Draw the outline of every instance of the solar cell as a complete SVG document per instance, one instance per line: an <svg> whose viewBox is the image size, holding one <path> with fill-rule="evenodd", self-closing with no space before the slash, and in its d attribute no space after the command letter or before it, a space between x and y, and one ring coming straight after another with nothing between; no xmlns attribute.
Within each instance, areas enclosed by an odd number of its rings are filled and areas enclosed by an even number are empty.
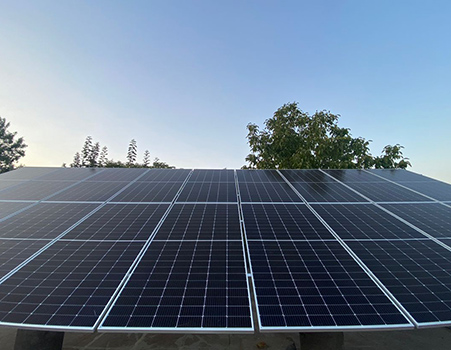
<svg viewBox="0 0 451 350"><path fill-rule="evenodd" d="M22 183L19 185L9 188L0 191L0 200L35 200L35 201L44 199L74 184L76 182L57 182L35 181L28 181Z"/></svg>
<svg viewBox="0 0 451 350"><path fill-rule="evenodd" d="M271 182L261 182L263 183L255 182L242 182L244 183L239 183L239 187L241 196L241 201L244 202L303 202L299 197L292 189L289 185L285 183Z"/></svg>
<svg viewBox="0 0 451 350"><path fill-rule="evenodd" d="M427 203L423 204L419 203L399 203L395 204L383 204L382 206L397 215L431 235L437 238L451 237L451 208L438 203Z"/></svg>
<svg viewBox="0 0 451 350"><path fill-rule="evenodd" d="M148 169L150 170L137 180L140 182L143 181L152 181L171 182L175 181L176 182L183 182L187 177L191 171L186 169Z"/></svg>
<svg viewBox="0 0 451 350"><path fill-rule="evenodd" d="M1 220L10 215L29 206L33 204L34 203L24 202L0 202L0 220Z"/></svg>
<svg viewBox="0 0 451 350"><path fill-rule="evenodd" d="M373 327L412 327L405 318L337 241L248 241L259 316L262 330L278 330L326 329L331 326L337 329Z"/></svg>
<svg viewBox="0 0 451 350"><path fill-rule="evenodd" d="M0 184L0 191L8 188L22 184L25 181L15 180L3 180L1 177Z"/></svg>
<svg viewBox="0 0 451 350"><path fill-rule="evenodd" d="M36 179L42 176L53 172L59 168L33 167L22 167L17 169L10 171L1 174L1 179L5 179L24 180Z"/></svg>
<svg viewBox="0 0 451 350"><path fill-rule="evenodd" d="M0 279L2 278L35 253L49 242L49 240L22 240L0 239Z"/></svg>
<svg viewBox="0 0 451 350"><path fill-rule="evenodd" d="M335 239L325 227L305 205L301 204L243 204L242 207L247 238L250 240L266 240L270 239L283 240L297 240L328 239Z"/></svg>
<svg viewBox="0 0 451 350"><path fill-rule="evenodd" d="M45 174L38 179L48 181L54 180L59 181L65 180L63 181L76 181L85 179L99 173L104 170L100 168L59 168L49 173Z"/></svg>
<svg viewBox="0 0 451 350"><path fill-rule="evenodd" d="M281 170L282 174L287 178L287 180L293 183L302 182L311 182L320 183L335 182L335 180L328 176L323 172L319 170L315 169L294 169L292 170Z"/></svg>
<svg viewBox="0 0 451 350"><path fill-rule="evenodd" d="M192 174L189 180L191 182L235 182L234 177L234 171L225 169L221 170L205 170L195 169Z"/></svg>
<svg viewBox="0 0 451 350"><path fill-rule="evenodd" d="M147 240L162 217L169 206L168 204L137 204L133 205L117 204L107 204L100 209L69 232L63 237L66 239L91 240L91 239L100 240Z"/></svg>
<svg viewBox="0 0 451 350"><path fill-rule="evenodd" d="M132 181L136 179L140 176L147 172L150 169L140 168L104 168L103 171L99 171L99 173L93 177L88 180L92 181Z"/></svg>
<svg viewBox="0 0 451 350"><path fill-rule="evenodd" d="M55 243L31 261L0 285L0 323L45 327L49 327L53 329L62 329L68 327L91 330L120 283L142 247L144 243L106 242L73 242L67 241Z"/></svg>
<svg viewBox="0 0 451 350"><path fill-rule="evenodd" d="M437 181L430 181L428 182L398 182L402 185L426 195L440 201L451 201L451 185L449 184Z"/></svg>
<svg viewBox="0 0 451 350"><path fill-rule="evenodd" d="M358 240L377 239L399 239L424 238L424 235L372 204L326 204L322 205L316 204L311 204L315 210L330 227L343 239L354 239Z"/></svg>
<svg viewBox="0 0 451 350"><path fill-rule="evenodd" d="M136 182L132 184L119 194L113 198L113 201L118 202L171 202L179 190L183 182L170 182L166 183L156 182Z"/></svg>
<svg viewBox="0 0 451 350"><path fill-rule="evenodd" d="M347 243L358 256L371 270L384 285L401 303L420 325L439 322L451 324L451 252L430 240L403 240L389 241L348 241Z"/></svg>
<svg viewBox="0 0 451 350"><path fill-rule="evenodd" d="M239 182L249 182L253 183L264 182L285 182L276 170L236 170L237 176Z"/></svg>
<svg viewBox="0 0 451 350"><path fill-rule="evenodd" d="M237 197L236 192L235 183L229 182L213 183L215 182L207 182L203 183L195 182L194 183L190 181L185 186L177 200L179 202L237 202Z"/></svg>
<svg viewBox="0 0 451 350"><path fill-rule="evenodd" d="M293 185L300 194L309 202L368 202L363 197L350 190L341 184L339 183L326 183L294 183Z"/></svg>
<svg viewBox="0 0 451 350"><path fill-rule="evenodd" d="M381 178L374 175L363 170L355 169L339 169L335 170L322 170L332 176L338 180L345 183L364 182L364 183L369 182L375 182L384 183L387 181Z"/></svg>
<svg viewBox="0 0 451 350"><path fill-rule="evenodd" d="M155 240L241 240L241 235L238 208L236 204L175 204L172 208L155 237Z"/></svg>
<svg viewBox="0 0 451 350"><path fill-rule="evenodd" d="M368 169L367 171L395 182L404 181L435 181L425 176L402 169Z"/></svg>
<svg viewBox="0 0 451 350"><path fill-rule="evenodd" d="M388 183L348 183L347 185L359 192L373 201L378 202L390 202L413 201L430 201L430 199L424 196L392 183L386 182Z"/></svg>
<svg viewBox="0 0 451 350"><path fill-rule="evenodd" d="M53 201L105 201L120 190L124 188L129 182L121 182L84 182L80 183L57 194L48 198Z"/></svg>
<svg viewBox="0 0 451 350"><path fill-rule="evenodd" d="M40 203L1 222L0 223L0 238L44 239L54 239L98 206L94 204L56 203Z"/></svg>
<svg viewBox="0 0 451 350"><path fill-rule="evenodd" d="M241 241L169 241L161 242L153 241L139 264L98 330L129 330L160 331L164 330L177 331L188 331L193 329L197 332L216 330L253 331L252 324L246 273Z"/></svg>

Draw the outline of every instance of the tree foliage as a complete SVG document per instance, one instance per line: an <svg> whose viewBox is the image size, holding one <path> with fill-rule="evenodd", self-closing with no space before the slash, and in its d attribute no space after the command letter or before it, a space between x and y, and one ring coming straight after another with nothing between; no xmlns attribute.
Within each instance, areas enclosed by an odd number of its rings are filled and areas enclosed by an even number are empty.
<svg viewBox="0 0 451 350"><path fill-rule="evenodd" d="M12 132L8 131L10 124L5 118L0 117L0 173L2 173L13 169L18 160L25 155L25 148L28 146L24 143L24 139L22 137L16 138L18 132Z"/></svg>
<svg viewBox="0 0 451 350"><path fill-rule="evenodd" d="M147 149L144 153L143 162L142 164L136 162L138 153L137 148L137 142L133 139L130 141L127 153L126 162L116 161L112 159L108 159L108 149L105 145L101 148L99 141L94 143L91 136L87 136L82 148L81 152L76 152L74 156L73 163L70 164L71 167L93 167L122 168L126 167L149 168L176 168L165 163L161 161L156 157L151 165L150 162L150 153Z"/></svg>
<svg viewBox="0 0 451 350"><path fill-rule="evenodd" d="M339 115L335 115L327 111L318 111L311 115L299 109L298 104L294 102L283 105L274 113L273 117L264 121L265 127L262 131L258 125L251 123L247 125L248 133L247 137L251 152L246 158L248 165L243 168L269 169L278 168L292 169L301 168L345 169L360 168L405 168L410 165L408 159L403 157L401 150L403 147L398 144L394 146L387 145L383 150L384 154L379 157L372 157L369 148L370 141L361 137L353 138L348 128L342 128L338 126Z"/></svg>

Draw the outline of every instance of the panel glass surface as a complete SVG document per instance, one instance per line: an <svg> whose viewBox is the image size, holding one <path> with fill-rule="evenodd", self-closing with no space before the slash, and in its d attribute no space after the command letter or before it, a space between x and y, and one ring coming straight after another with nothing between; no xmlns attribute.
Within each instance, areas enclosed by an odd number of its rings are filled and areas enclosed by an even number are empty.
<svg viewBox="0 0 451 350"><path fill-rule="evenodd" d="M402 169L368 169L367 171L385 178L392 181L396 182L403 181L436 181L432 179L425 176Z"/></svg>
<svg viewBox="0 0 451 350"><path fill-rule="evenodd" d="M207 170L195 169L190 177L189 182L234 182L234 170Z"/></svg>
<svg viewBox="0 0 451 350"><path fill-rule="evenodd" d="M241 241L173 241L159 242L153 241L100 328L146 328L146 331L166 329L170 330L195 328L197 332L206 329L245 329L252 330L246 272Z"/></svg>
<svg viewBox="0 0 451 350"><path fill-rule="evenodd" d="M182 184L181 182L169 182L165 183L159 182L137 182L132 184L126 189L122 192L113 198L113 202L171 202L179 190Z"/></svg>
<svg viewBox="0 0 451 350"><path fill-rule="evenodd" d="M23 167L10 171L9 171L0 175L0 179L4 179L25 180L36 179L42 176L53 172L59 168L32 167Z"/></svg>
<svg viewBox="0 0 451 350"><path fill-rule="evenodd" d="M363 197L350 190L341 184L336 182L334 183L294 183L293 185L300 194L309 202L368 202Z"/></svg>
<svg viewBox="0 0 451 350"><path fill-rule="evenodd" d="M224 182L220 183L208 182L202 183L189 181L185 186L177 200L179 202L237 202L237 198L235 184L234 182Z"/></svg>
<svg viewBox="0 0 451 350"><path fill-rule="evenodd" d="M430 181L428 182L400 182L400 184L414 190L440 201L451 201L451 185L449 184L437 181Z"/></svg>
<svg viewBox="0 0 451 350"><path fill-rule="evenodd" d="M392 183L386 182L388 183L350 183L347 185L354 189L363 195L376 202L391 202L414 201L430 201L430 199L407 189Z"/></svg>
<svg viewBox="0 0 451 350"><path fill-rule="evenodd" d="M381 182L383 183L388 182L384 179L382 179L372 174L362 170L352 169L339 169L335 170L324 170L324 171L338 180L345 183L362 182Z"/></svg>
<svg viewBox="0 0 451 350"><path fill-rule="evenodd" d="M136 179L140 176L147 172L150 169L140 168L103 168L103 170L93 177L88 180L91 181L132 181Z"/></svg>
<svg viewBox="0 0 451 350"><path fill-rule="evenodd" d="M242 202L302 202L302 200L293 190L288 184L284 183L271 182L271 183L244 182L239 184L240 192Z"/></svg>
<svg viewBox="0 0 451 350"><path fill-rule="evenodd" d="M350 247L415 319L418 323L451 322L451 252L430 240L417 240L401 241L378 241L368 242L348 241L347 243Z"/></svg>
<svg viewBox="0 0 451 350"><path fill-rule="evenodd" d="M0 180L0 191L4 190L5 189L19 185L23 183L25 181L16 180ZM0 178L1 179L1 176Z"/></svg>
<svg viewBox="0 0 451 350"><path fill-rule="evenodd" d="M240 182L285 182L276 170L236 170L239 183Z"/></svg>
<svg viewBox="0 0 451 350"><path fill-rule="evenodd" d="M171 182L175 181L176 182L183 182L191 171L186 169L150 169L147 173L138 179L138 181L152 181Z"/></svg>
<svg viewBox="0 0 451 350"><path fill-rule="evenodd" d="M47 244L50 240L12 240L0 239L0 278L2 278L19 265Z"/></svg>
<svg viewBox="0 0 451 350"><path fill-rule="evenodd" d="M77 226L63 237L66 239L92 240L147 240L150 236L158 223L169 206L168 204L144 204L146 205L136 204L132 205L116 204L107 204Z"/></svg>
<svg viewBox="0 0 451 350"><path fill-rule="evenodd" d="M282 174L292 183L303 182L313 182L318 183L331 182L333 183L337 181L333 179L319 170L313 169L303 170L305 169L294 169L292 170L281 170Z"/></svg>
<svg viewBox="0 0 451 350"><path fill-rule="evenodd" d="M391 215L371 204L328 204L326 205L312 204L313 208L342 239L354 239L358 240L377 239L398 239L425 238L425 236Z"/></svg>
<svg viewBox="0 0 451 350"><path fill-rule="evenodd" d="M92 328L142 247L142 243L132 243L118 242L114 243L100 242L57 242L51 246L0 285L0 322L41 326L64 327L83 327Z"/></svg>
<svg viewBox="0 0 451 350"><path fill-rule="evenodd" d="M105 201L113 195L125 187L129 182L82 182L60 193L49 198L48 200L53 201Z"/></svg>
<svg viewBox="0 0 451 350"><path fill-rule="evenodd" d="M16 212L33 204L34 203L24 202L0 202L0 220Z"/></svg>
<svg viewBox="0 0 451 350"><path fill-rule="evenodd" d="M250 240L265 240L269 239L290 240L331 239L335 239L326 228L306 206L302 204L243 204L242 207L247 238Z"/></svg>
<svg viewBox="0 0 451 350"><path fill-rule="evenodd" d="M60 191L74 184L76 182L69 182L63 181L59 182L45 181L27 181L19 185L0 191L0 200L35 200L35 201L44 199L50 196L55 193Z"/></svg>
<svg viewBox="0 0 451 350"><path fill-rule="evenodd" d="M0 238L11 238L34 239L54 239L98 206L94 204L56 203L40 203L20 213L0 222Z"/></svg>
<svg viewBox="0 0 451 350"><path fill-rule="evenodd" d="M104 170L101 168L55 168L55 171L44 175L40 177L40 180L51 181L51 180L62 181L77 181L82 180L99 173Z"/></svg>
<svg viewBox="0 0 451 350"><path fill-rule="evenodd" d="M387 209L431 235L437 238L451 237L451 208L438 203L428 203L422 204L418 203L412 204L404 203L406 204L383 204L382 206Z"/></svg>
<svg viewBox="0 0 451 350"><path fill-rule="evenodd" d="M407 321L398 310L338 242L304 241L248 241L259 315L262 329L282 328L289 329L332 327L344 328L351 327L407 325Z"/></svg>
<svg viewBox="0 0 451 350"><path fill-rule="evenodd" d="M238 208L236 204L175 204L164 221L155 238L157 240L231 240L233 239L241 241L241 235Z"/></svg>

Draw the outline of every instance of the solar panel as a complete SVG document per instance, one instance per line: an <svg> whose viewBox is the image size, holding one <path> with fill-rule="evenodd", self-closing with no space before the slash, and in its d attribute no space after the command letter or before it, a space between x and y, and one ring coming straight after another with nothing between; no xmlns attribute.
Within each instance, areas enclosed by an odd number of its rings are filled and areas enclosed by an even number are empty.
<svg viewBox="0 0 451 350"><path fill-rule="evenodd" d="M451 325L451 185L403 170L304 170L116 169L24 168L0 175L0 325L42 329L116 332L253 332L255 322L262 332L392 329ZM257 314L252 313L252 302Z"/></svg>

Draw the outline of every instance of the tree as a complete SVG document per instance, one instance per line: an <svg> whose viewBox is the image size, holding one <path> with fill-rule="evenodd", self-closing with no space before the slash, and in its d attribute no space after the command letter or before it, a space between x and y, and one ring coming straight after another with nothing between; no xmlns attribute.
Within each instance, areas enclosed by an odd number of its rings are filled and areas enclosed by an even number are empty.
<svg viewBox="0 0 451 350"><path fill-rule="evenodd" d="M137 145L136 140L132 139L130 142L128 149L127 158L127 164L129 167L134 165L135 161L136 163L137 151Z"/></svg>
<svg viewBox="0 0 451 350"><path fill-rule="evenodd" d="M24 143L24 139L22 137L16 138L18 132L12 132L8 131L10 124L5 118L0 117L0 173L2 173L14 169L15 163L17 163L19 159L25 155L25 148L28 146Z"/></svg>
<svg viewBox="0 0 451 350"><path fill-rule="evenodd" d="M159 158L156 157L154 160L153 164L152 164L151 168L164 168L171 169L176 168L173 166L169 166L167 163L163 162L160 161Z"/></svg>
<svg viewBox="0 0 451 350"><path fill-rule="evenodd" d="M82 163L80 154L81 153L77 152L76 153L74 156L73 163L70 164L71 167L82 167Z"/></svg>
<svg viewBox="0 0 451 350"><path fill-rule="evenodd" d="M150 163L150 152L147 150L145 150L143 160L143 167L149 167Z"/></svg>
<svg viewBox="0 0 451 350"><path fill-rule="evenodd" d="M394 146L388 145L384 147L383 151L385 154L374 158L374 164L375 168L381 169L394 168L399 168L404 169L408 167L406 166L411 166L410 161L408 161L408 158L404 158L401 149L405 147L398 144ZM396 161L399 160L399 162Z"/></svg>
<svg viewBox="0 0 451 350"><path fill-rule="evenodd" d="M247 137L251 152L245 159L250 164L244 168L268 169L275 168L326 168L335 169L358 168L369 168L374 166L377 158L373 158L369 150L370 141L361 137L353 138L348 128L342 128L338 126L339 115L335 115L327 111L317 111L311 116L299 109L297 102L284 104L274 113L273 117L265 120L265 130L260 130L258 125L251 123L247 124L248 133ZM390 164L394 167L405 167L411 163L405 161L400 152L402 146L388 146L383 149L386 153L383 159L384 164ZM399 158L401 162L395 162Z"/></svg>
<svg viewBox="0 0 451 350"><path fill-rule="evenodd" d="M104 167L107 164L108 160L107 155L108 157L108 150L107 146L104 146L101 151L100 153L99 160L99 165L100 167Z"/></svg>

